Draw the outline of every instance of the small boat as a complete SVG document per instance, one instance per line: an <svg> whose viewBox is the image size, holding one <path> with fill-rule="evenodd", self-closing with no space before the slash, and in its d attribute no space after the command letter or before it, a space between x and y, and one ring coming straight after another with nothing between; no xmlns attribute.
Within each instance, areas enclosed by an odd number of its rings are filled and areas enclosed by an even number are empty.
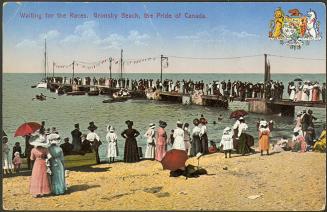
<svg viewBox="0 0 327 212"><path fill-rule="evenodd" d="M131 97L130 93L126 90L123 90L123 89L115 93L113 93L113 97L114 101L125 101L131 98Z"/></svg>
<svg viewBox="0 0 327 212"><path fill-rule="evenodd" d="M98 88L96 87L90 87L90 91L88 93L89 96L98 96L99 94L100 93Z"/></svg>
<svg viewBox="0 0 327 212"><path fill-rule="evenodd" d="M110 98L105 100L101 101L104 103L109 103L114 102L114 99L113 98Z"/></svg>
<svg viewBox="0 0 327 212"><path fill-rule="evenodd" d="M47 83L45 82L41 82L43 81L39 82L36 86L38 88L47 88Z"/></svg>
<svg viewBox="0 0 327 212"><path fill-rule="evenodd" d="M73 91L65 93L68 95L73 95L71 96L78 95L85 95L86 92L84 91Z"/></svg>

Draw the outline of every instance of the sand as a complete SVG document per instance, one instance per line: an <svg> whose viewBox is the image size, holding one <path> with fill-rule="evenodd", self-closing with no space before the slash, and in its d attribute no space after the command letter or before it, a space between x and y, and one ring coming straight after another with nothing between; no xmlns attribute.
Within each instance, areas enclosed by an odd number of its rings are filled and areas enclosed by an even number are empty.
<svg viewBox="0 0 327 212"><path fill-rule="evenodd" d="M169 177L169 171L163 170L161 164L155 161L143 161L133 164L119 162L112 164L104 164L96 165L77 171L70 171L67 181L69 190L67 194L59 196L51 196L40 198L34 198L28 193L29 176L16 176L3 179L3 208L9 210L133 210L257 210L321 210L325 209L326 191L326 154L309 152L309 153L282 152L273 154L269 156L262 156L258 154L241 157L237 155L230 159L225 159L223 153L217 153L205 156L200 159L200 166L208 170L208 175L202 175L198 178L186 178L182 176L177 178ZM197 165L196 158L190 158L187 163Z"/></svg>

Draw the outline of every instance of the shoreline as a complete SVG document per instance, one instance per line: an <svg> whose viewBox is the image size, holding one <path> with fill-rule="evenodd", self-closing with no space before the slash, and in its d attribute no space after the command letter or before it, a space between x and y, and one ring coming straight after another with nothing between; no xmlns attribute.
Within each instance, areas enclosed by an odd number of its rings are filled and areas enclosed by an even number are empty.
<svg viewBox="0 0 327 212"><path fill-rule="evenodd" d="M66 179L68 184L68 194L57 196L49 196L42 198L32 198L28 191L29 176L20 176L3 179L3 205L6 210L50 210L54 208L61 210L111 210L243 210L255 211L260 210L321 210L325 208L326 185L326 154L310 152L306 153L283 152L281 153L274 153L269 156L262 156L256 154L243 157L233 154L231 159L225 159L221 152L203 156L200 160L200 166L208 170L208 175L202 175L197 178L169 177L169 171L163 170L159 162L146 160L136 163L126 163L118 162L111 164L104 164L94 165L77 170L71 171ZM190 158L186 164L197 164L196 158ZM251 199L257 195L257 199Z"/></svg>

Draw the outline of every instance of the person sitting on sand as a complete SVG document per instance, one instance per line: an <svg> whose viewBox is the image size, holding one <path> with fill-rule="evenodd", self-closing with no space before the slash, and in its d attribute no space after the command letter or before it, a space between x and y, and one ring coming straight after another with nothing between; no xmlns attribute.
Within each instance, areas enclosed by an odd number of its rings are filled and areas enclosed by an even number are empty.
<svg viewBox="0 0 327 212"><path fill-rule="evenodd" d="M63 151L64 156L72 154L73 145L70 143L69 144L69 139L68 137L64 139L64 143L60 145L60 146Z"/></svg>
<svg viewBox="0 0 327 212"><path fill-rule="evenodd" d="M232 129L228 127L226 127L223 132L223 133L220 143L220 148L222 145L225 154L225 158L227 158L227 153L229 153L229 158L231 158L231 154L233 147L233 136Z"/></svg>
<svg viewBox="0 0 327 212"><path fill-rule="evenodd" d="M209 154L216 153L218 150L214 141L211 140L210 143L210 147L208 148Z"/></svg>
<svg viewBox="0 0 327 212"><path fill-rule="evenodd" d="M317 152L326 152L326 124L324 124L323 131L322 131L320 136L316 141L314 145L313 150Z"/></svg>
<svg viewBox="0 0 327 212"><path fill-rule="evenodd" d="M295 129L294 132L293 139L292 137L293 144L292 151L295 152L306 152L307 146L307 145L304 138L302 134L300 134L301 130L297 129Z"/></svg>

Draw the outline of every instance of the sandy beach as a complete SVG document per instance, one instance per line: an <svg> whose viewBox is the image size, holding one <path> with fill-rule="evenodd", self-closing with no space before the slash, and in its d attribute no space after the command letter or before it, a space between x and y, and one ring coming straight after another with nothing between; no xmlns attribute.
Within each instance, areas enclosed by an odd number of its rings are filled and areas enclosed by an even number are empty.
<svg viewBox="0 0 327 212"><path fill-rule="evenodd" d="M186 178L182 176L177 178L169 177L169 171L163 170L160 162L150 161L142 161L138 163L130 164L119 162L112 164L101 164L70 171L67 178L68 186L67 194L59 196L51 196L40 198L34 198L28 193L29 176L17 176L3 179L3 203L4 209L11 210L130 210L259 210L321 210L325 209L326 185L326 154L309 152L305 153L282 152L273 154L269 156L262 156L258 154L241 157L237 155L230 159L225 159L223 153L217 153L205 156L200 159L200 166L208 170L208 175L202 175L198 178ZM196 158L190 158L186 163L196 165Z"/></svg>

